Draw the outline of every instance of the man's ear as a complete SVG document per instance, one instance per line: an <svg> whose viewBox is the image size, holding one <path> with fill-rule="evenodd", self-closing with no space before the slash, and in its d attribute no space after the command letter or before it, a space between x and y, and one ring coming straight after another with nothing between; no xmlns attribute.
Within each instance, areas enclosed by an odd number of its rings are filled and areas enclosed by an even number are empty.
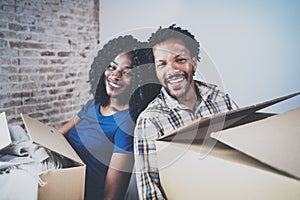
<svg viewBox="0 0 300 200"><path fill-rule="evenodd" d="M196 71L197 67L197 61L198 63L197 58L198 57L194 57L192 58L193 66L193 71Z"/></svg>

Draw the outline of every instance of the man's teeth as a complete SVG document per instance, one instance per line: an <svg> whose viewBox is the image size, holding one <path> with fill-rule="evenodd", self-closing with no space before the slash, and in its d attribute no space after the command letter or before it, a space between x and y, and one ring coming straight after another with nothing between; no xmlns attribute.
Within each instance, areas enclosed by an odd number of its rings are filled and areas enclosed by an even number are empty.
<svg viewBox="0 0 300 200"><path fill-rule="evenodd" d="M117 88L121 87L119 85L115 84L115 83L110 81L110 83L113 87Z"/></svg>
<svg viewBox="0 0 300 200"><path fill-rule="evenodd" d="M169 80L168 82L172 84L177 83L183 80L183 78L179 78L177 79Z"/></svg>

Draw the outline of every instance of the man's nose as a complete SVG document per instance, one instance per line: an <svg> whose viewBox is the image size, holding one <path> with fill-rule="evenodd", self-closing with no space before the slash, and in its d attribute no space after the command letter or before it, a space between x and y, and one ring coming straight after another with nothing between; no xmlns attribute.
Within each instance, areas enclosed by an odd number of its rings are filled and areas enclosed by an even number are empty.
<svg viewBox="0 0 300 200"><path fill-rule="evenodd" d="M168 68L174 70L178 70L178 65L174 62L170 62L166 65L168 65Z"/></svg>

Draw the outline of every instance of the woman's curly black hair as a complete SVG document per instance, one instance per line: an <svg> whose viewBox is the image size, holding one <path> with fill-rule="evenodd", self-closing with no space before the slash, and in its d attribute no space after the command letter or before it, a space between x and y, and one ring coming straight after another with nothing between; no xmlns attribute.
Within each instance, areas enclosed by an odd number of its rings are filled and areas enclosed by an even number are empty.
<svg viewBox="0 0 300 200"><path fill-rule="evenodd" d="M106 92L104 82L104 72L109 65L112 60L119 54L123 52L128 52L133 56L134 50L138 49L140 44L137 39L133 38L130 34L126 36L120 36L111 40L106 44L105 44L101 50L99 50L97 55L94 59L89 72L89 81L91 86L90 93L93 94L95 100L98 104L100 102L101 105L106 106L108 103L109 97Z"/></svg>
<svg viewBox="0 0 300 200"><path fill-rule="evenodd" d="M148 40L149 46L152 47L156 45L157 44L172 38L181 39L189 50L191 54L192 57L196 57L199 62L200 59L199 54L200 50L200 46L199 42L195 39L195 36L188 31L179 27L174 24L173 24L167 28L164 28L160 27L155 31L157 32L152 33Z"/></svg>
<svg viewBox="0 0 300 200"><path fill-rule="evenodd" d="M123 52L127 52L131 54L133 63L133 67L136 67L137 69L133 75L132 82L132 87L133 93L130 98L129 103L130 107L132 107L137 116L146 106L158 93L160 89L160 85L156 84L158 82L156 78L155 71L153 67L153 61L151 48L146 48L145 43L140 42L131 35L127 35L125 36L120 36L111 40L103 46L102 50L99 50L97 55L94 59L89 72L89 80L91 87L90 92L94 97L96 103L100 103L103 107L107 105L110 97L108 95L105 88L105 77L104 73L106 69L109 65L112 60L119 54ZM148 83L144 82L146 74ZM148 84L151 78L152 83Z"/></svg>

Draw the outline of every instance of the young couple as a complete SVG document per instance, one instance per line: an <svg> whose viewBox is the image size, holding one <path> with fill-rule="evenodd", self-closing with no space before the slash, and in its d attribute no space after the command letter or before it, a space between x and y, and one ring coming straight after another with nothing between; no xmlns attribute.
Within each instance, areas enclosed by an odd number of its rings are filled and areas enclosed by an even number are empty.
<svg viewBox="0 0 300 200"><path fill-rule="evenodd" d="M166 199L159 178L159 172L157 164L155 139L194 120L238 108L236 104L225 94L217 89L215 85L194 80L193 76L199 60L199 44L193 35L188 31L173 25L167 28L160 28L149 37L147 44L141 43L131 36L121 36L108 42L99 53L92 64L89 75L89 80L91 84L91 92L95 98L86 103L77 115L59 129L65 136L87 166L85 194L85 199L124 199L135 159L136 179L140 199ZM149 52L145 46L149 47Z"/></svg>

